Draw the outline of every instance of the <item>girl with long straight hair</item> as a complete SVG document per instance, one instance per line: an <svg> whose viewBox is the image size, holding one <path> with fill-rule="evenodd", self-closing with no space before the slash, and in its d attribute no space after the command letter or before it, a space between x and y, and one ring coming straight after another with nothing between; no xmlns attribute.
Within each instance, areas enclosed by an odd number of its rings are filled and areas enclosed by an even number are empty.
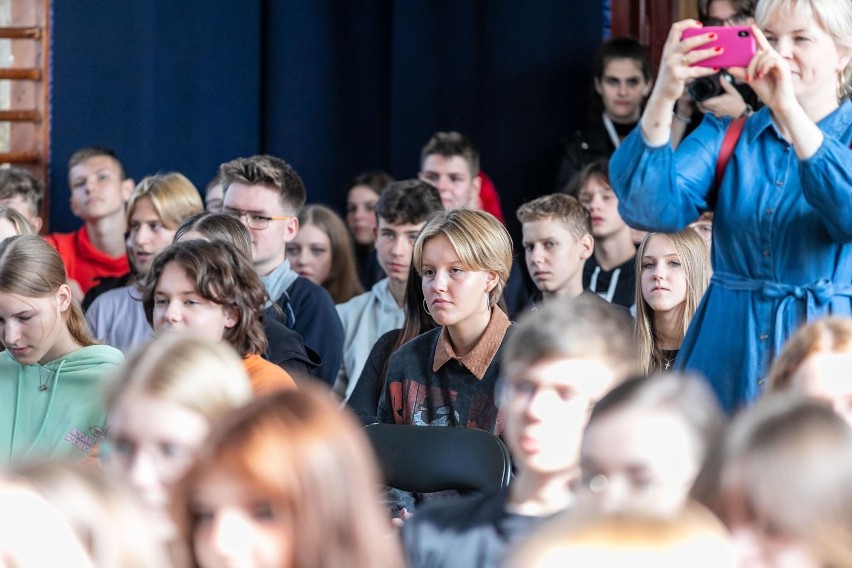
<svg viewBox="0 0 852 568"><path fill-rule="evenodd" d="M324 206L315 204L304 207L299 215L299 231L294 239L287 244L286 250L287 257L296 273L327 289L336 304L343 303L365 291L359 282L352 239L343 220L332 210Z"/></svg>
<svg viewBox="0 0 852 568"><path fill-rule="evenodd" d="M79 305L72 297L64 266L58 252L39 237L32 234L8 238L0 244L0 339L6 350L0 354L0 467L21 460L55 458L83 459L104 432L106 410L100 394L105 377L123 361L122 353L111 347L98 344L91 335Z"/></svg>
<svg viewBox="0 0 852 568"><path fill-rule="evenodd" d="M640 356L640 367L646 373L657 370L667 371L672 367L681 344L710 279L710 261L706 245L695 229L688 228L675 234L649 233L641 242L636 257L636 315L635 326Z"/></svg>

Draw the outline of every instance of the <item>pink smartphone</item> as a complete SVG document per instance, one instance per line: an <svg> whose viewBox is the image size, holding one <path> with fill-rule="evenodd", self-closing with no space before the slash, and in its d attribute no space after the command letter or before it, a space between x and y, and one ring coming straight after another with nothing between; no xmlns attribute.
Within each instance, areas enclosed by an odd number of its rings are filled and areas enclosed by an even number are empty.
<svg viewBox="0 0 852 568"><path fill-rule="evenodd" d="M746 26L718 27L709 26L701 28L689 28L683 32L682 39L709 33L717 33L717 39L702 45L695 49L708 49L719 46L724 49L721 54L693 64L697 66L718 68L741 67L747 67L756 52L756 44L751 28Z"/></svg>

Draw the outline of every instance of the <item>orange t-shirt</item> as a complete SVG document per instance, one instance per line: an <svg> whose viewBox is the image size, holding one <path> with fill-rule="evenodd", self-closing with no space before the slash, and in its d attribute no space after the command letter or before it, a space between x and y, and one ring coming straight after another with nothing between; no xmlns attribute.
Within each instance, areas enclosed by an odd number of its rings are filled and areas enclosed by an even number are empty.
<svg viewBox="0 0 852 568"><path fill-rule="evenodd" d="M249 377L254 395L257 396L268 394L281 390L297 388L296 383L286 371L277 365L266 360L257 354L252 354L243 358L243 363L246 371Z"/></svg>
<svg viewBox="0 0 852 568"><path fill-rule="evenodd" d="M71 233L54 233L44 236L45 240L58 251L63 261L68 277L78 282L84 293L96 284L101 277L118 277L126 274L130 271L126 255L111 257L93 246L89 239L84 225L78 231Z"/></svg>

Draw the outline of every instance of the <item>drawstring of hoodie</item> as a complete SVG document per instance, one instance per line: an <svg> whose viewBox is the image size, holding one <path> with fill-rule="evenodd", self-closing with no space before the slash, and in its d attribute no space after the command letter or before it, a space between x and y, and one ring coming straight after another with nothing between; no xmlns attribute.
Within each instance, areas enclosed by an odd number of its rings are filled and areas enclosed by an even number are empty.
<svg viewBox="0 0 852 568"><path fill-rule="evenodd" d="M21 406L22 378L24 371L24 367L19 365L17 380L16 398L13 413L11 436L8 455L5 463L12 463L13 449L15 445L16 434L18 413Z"/></svg>
<svg viewBox="0 0 852 568"><path fill-rule="evenodd" d="M597 292L597 284L598 276L601 272L600 266L596 266L590 280L589 290L596 293L608 302L612 303L612 300L614 296L619 279L621 268L616 268L612 273L609 286L607 292Z"/></svg>
<svg viewBox="0 0 852 568"><path fill-rule="evenodd" d="M53 375L53 383L51 388L47 389L48 397L48 401L39 431L33 439L33 443L27 452L18 458L23 459L27 458L38 440L43 433L48 421L58 389L61 370L67 360L63 357L60 361ZM15 432L17 424L17 413L20 406L20 394L21 392L20 377L24 367L19 370L19 381L16 404L15 416L13 424L12 439L12 444L14 447Z"/></svg>

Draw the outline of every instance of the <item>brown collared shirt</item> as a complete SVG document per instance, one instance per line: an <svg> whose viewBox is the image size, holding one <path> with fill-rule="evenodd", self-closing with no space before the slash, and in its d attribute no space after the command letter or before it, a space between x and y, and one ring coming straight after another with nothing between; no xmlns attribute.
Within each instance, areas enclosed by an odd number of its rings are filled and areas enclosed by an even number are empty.
<svg viewBox="0 0 852 568"><path fill-rule="evenodd" d="M476 377L481 380L495 356L511 323L507 316L500 308L495 306L492 310L492 316L483 334L472 350L467 354L461 357L457 357L451 343L447 328L443 327L436 346L432 369L435 373L446 363L452 359L456 360L469 370Z"/></svg>
<svg viewBox="0 0 852 568"><path fill-rule="evenodd" d="M511 322L499 308L493 308L491 319L484 333L472 351L463 357L456 357L443 328L438 328L419 336L399 348L390 358L386 383L379 404L378 421L387 423L478 428L494 433L501 433L503 421L495 400L495 390L500 373L501 352L511 332Z"/></svg>

